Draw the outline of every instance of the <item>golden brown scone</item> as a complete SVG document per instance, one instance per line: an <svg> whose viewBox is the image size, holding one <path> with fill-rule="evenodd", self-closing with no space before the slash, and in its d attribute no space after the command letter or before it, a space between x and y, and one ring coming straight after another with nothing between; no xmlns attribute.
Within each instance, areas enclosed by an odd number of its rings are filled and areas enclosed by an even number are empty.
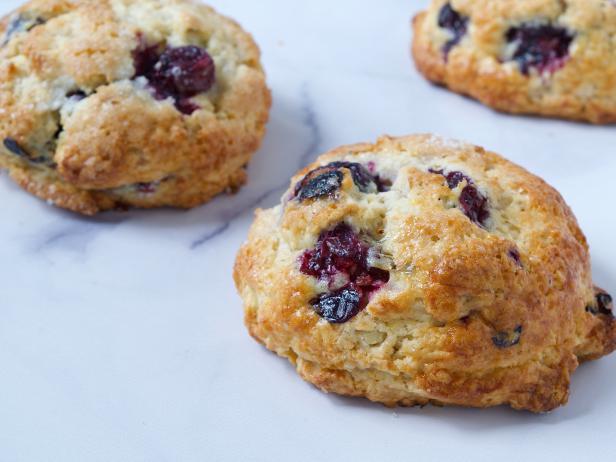
<svg viewBox="0 0 616 462"><path fill-rule="evenodd" d="M616 3L612 0L433 0L428 10L419 14L414 20L413 56L420 72L431 81L444 85L456 92L468 95L500 111L550 116L599 123L616 123Z"/></svg>
<svg viewBox="0 0 616 462"><path fill-rule="evenodd" d="M247 243L240 250L233 275L245 306L245 320L251 335L271 350L291 361L303 377L325 391L368 398L391 406L433 403L482 407L504 404L536 412L548 411L568 402L570 376L580 361L598 358L616 349L616 329L610 296L593 287L587 243L572 213L560 195L544 181L495 154L475 146L427 135L398 138L383 137L377 143L346 146L329 152L294 177L281 205L269 210L259 210Z"/></svg>
<svg viewBox="0 0 616 462"><path fill-rule="evenodd" d="M260 62L260 53L252 38L236 23L197 1L183 0L32 0L0 22L0 167L8 169L13 179L28 191L61 207L85 214L118 207L194 207L224 191L239 188L246 180L245 166L259 146L265 130L271 99Z"/></svg>

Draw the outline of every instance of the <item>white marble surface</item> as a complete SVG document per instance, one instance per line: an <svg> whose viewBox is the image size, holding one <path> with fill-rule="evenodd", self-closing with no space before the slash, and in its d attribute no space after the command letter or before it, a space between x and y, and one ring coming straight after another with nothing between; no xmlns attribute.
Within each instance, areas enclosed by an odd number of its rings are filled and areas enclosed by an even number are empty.
<svg viewBox="0 0 616 462"><path fill-rule="evenodd" d="M300 380L288 364L252 342L242 325L242 308L230 277L236 250L245 238L254 208L276 203L290 175L322 151L343 143L375 139L381 133L432 132L465 139L505 154L559 188L576 213L591 243L597 283L616 292L614 177L616 173L616 128L499 115L475 103L428 85L411 66L408 50L410 16L428 0L350 0L297 2L278 0L211 0L214 5L253 32L261 46L275 100L267 139L250 168L250 183L235 197L222 197L197 210L111 213L89 220L52 208L24 193L2 174L0 180L0 462L76 461L288 461L560 460L587 459L616 460L616 355L582 367L574 377L570 405L549 415L536 416L504 409L480 410L426 408L393 411L364 401L324 395ZM0 10L7 11L19 2L2 0Z"/></svg>

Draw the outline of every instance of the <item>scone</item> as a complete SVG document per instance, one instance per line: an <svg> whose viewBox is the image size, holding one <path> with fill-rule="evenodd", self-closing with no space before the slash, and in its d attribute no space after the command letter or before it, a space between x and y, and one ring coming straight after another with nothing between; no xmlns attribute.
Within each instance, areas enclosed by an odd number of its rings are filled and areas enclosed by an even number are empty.
<svg viewBox="0 0 616 462"><path fill-rule="evenodd" d="M236 23L197 1L183 0L32 0L0 22L0 166L9 170L11 177L29 192L58 206L88 215L116 207L148 207L168 206L188 208L205 202L223 191L239 188L246 180L245 166L262 141L271 103L257 46L249 35Z"/></svg>
<svg viewBox="0 0 616 462"><path fill-rule="evenodd" d="M429 9L414 18L413 55L419 71L429 80L446 86L456 92L470 96L500 111L551 116L600 123L616 123L616 2L611 0L433 0Z"/></svg>
<svg viewBox="0 0 616 462"><path fill-rule="evenodd" d="M269 210L259 210L248 240L237 256L234 278L245 307L245 320L251 335L269 349L290 360L303 378L325 391L362 397L391 406L433 403L481 407L505 404L536 412L548 411L568 402L570 377L580 362L601 357L616 349L616 328L610 295L593 286L587 243L572 213L559 194L542 180L493 153L476 146L425 135L380 139L377 143L347 146L331 151L294 177L281 205Z"/></svg>

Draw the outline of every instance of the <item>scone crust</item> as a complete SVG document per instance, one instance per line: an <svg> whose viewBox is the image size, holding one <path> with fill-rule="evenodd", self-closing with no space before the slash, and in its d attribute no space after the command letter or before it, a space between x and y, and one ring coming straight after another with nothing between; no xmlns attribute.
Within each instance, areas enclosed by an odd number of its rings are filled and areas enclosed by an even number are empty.
<svg viewBox="0 0 616 462"><path fill-rule="evenodd" d="M46 156L46 162L34 162L10 152L0 142L0 167L8 169L12 178L28 191L61 207L91 215L103 210L121 207L195 207L222 192L238 189L246 180L245 167L263 139L271 105L271 97L260 62L260 53L253 39L238 24L199 2L187 0L32 0L0 21L0 35L6 42L0 52L0 140L13 139L31 156ZM216 82L210 90L191 99L201 108L191 114L182 114L174 105L174 99L156 100L143 77L135 77L134 53L141 47L162 44L171 47L194 45L206 49L216 64ZM13 27L17 18L28 18L41 23L7 38L7 28ZM77 91L85 93L85 98L75 101L70 98Z"/></svg>
<svg viewBox="0 0 616 462"><path fill-rule="evenodd" d="M234 278L245 307L245 322L252 336L271 350L291 361L302 377L326 392L365 397L389 406L433 403L480 407L507 404L515 408L539 412L548 411L567 402L570 377L580 361L601 357L616 348L616 324L610 314L593 314L586 308L594 303L596 291L592 284L588 247L572 213L559 194L539 178L495 154L476 146L424 135L399 138L383 137L377 143L346 146L330 151L297 175L279 207L258 211L247 242L240 250L236 261ZM310 303L319 291L316 279L299 272L301 254L314 246L320 233L342 222L372 237L381 252L391 260L390 280L358 315L346 323L332 324L319 317ZM318 166L341 160L375 166L377 172L394 180L390 191L378 194L360 194L347 175L338 196L304 203L292 198L296 183ZM486 230L471 221L454 206L459 191L452 190L430 169L462 170L489 196L491 217ZM508 348L498 348L493 340L497 332L514 330L517 326L524 326L518 343ZM514 248L520 253L519 263L511 256Z"/></svg>
<svg viewBox="0 0 616 462"><path fill-rule="evenodd" d="M420 13L413 20L413 35L412 52L417 69L429 80L461 94L468 95L497 110L517 114L532 114L605 124L616 123L616 6L610 0L500 0L487 2L478 0L433 0L428 10ZM507 47L506 35L509 29L523 24L534 25L551 24L569 31L574 36L565 65L554 73L531 70L529 75L524 75L517 62L505 58ZM439 11L448 4L468 20L467 32L447 54L442 50L450 36L446 30L438 26Z"/></svg>

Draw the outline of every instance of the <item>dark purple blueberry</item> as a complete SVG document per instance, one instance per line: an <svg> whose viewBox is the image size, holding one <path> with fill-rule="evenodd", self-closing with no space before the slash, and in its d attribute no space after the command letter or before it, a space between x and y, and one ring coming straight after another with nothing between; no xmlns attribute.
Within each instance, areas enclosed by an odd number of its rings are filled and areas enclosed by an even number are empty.
<svg viewBox="0 0 616 462"><path fill-rule="evenodd" d="M317 298L311 301L314 309L320 317L333 324L344 323L356 316L363 308L361 306L361 296L357 291L350 289L344 289L330 294L322 294Z"/></svg>
<svg viewBox="0 0 616 462"><path fill-rule="evenodd" d="M19 144L15 139L6 137L3 142L6 149L17 156L29 158L30 156Z"/></svg>
<svg viewBox="0 0 616 462"><path fill-rule="evenodd" d="M607 293L598 289L595 299L595 304L592 304L586 307L586 311L594 315L600 315L598 314L606 315L612 317L614 316L613 311L613 300L611 296Z"/></svg>
<svg viewBox="0 0 616 462"><path fill-rule="evenodd" d="M476 188L472 179L463 173L458 171L451 171L445 175L444 170L429 169L429 172L443 176L446 180L449 188L454 189L465 180L467 184L463 189L459 197L459 201L461 209L469 219L480 226L485 227L486 222L490 216L488 199Z"/></svg>
<svg viewBox="0 0 616 462"><path fill-rule="evenodd" d="M143 37L141 35L138 37L139 41L139 45L132 53L135 70L135 77L144 76L146 77L152 73L155 66L159 60L162 53L160 45L147 45Z"/></svg>
<svg viewBox="0 0 616 462"><path fill-rule="evenodd" d="M48 162L48 159L44 157L34 157L21 146L15 139L7 137L3 141L4 147L13 154L25 159L26 160L31 163L40 164Z"/></svg>
<svg viewBox="0 0 616 462"><path fill-rule="evenodd" d="M17 15L11 20L6 29L2 46L6 45L12 38L16 34L20 32L27 32L37 26L45 23L44 19L39 17L29 18L23 15Z"/></svg>
<svg viewBox="0 0 616 462"><path fill-rule="evenodd" d="M508 256L515 262L517 266L522 267L524 267L523 266L520 253L516 248L513 248L508 251Z"/></svg>
<svg viewBox="0 0 616 462"><path fill-rule="evenodd" d="M368 247L360 240L358 235L346 224L340 224L333 229L322 233L315 248L307 251L302 255L300 269L302 273L315 277L322 280L330 279L338 273L348 273L351 279L359 273L367 271Z"/></svg>
<svg viewBox="0 0 616 462"><path fill-rule="evenodd" d="M527 76L532 68L536 69L540 73L554 73L563 67L569 58L569 48L575 36L565 28L551 25L522 25L508 30L506 37L507 41L516 45L512 59L518 62L521 72Z"/></svg>
<svg viewBox="0 0 616 462"><path fill-rule="evenodd" d="M168 48L161 56L153 71L152 77L155 88L163 93L184 98L191 97L203 92L207 92L215 83L215 64L210 55L202 48L195 46L185 46L174 48Z"/></svg>
<svg viewBox="0 0 616 462"><path fill-rule="evenodd" d="M138 183L135 185L135 189L140 193L145 194L152 194L156 192L157 190L158 182L150 182L146 183Z"/></svg>
<svg viewBox="0 0 616 462"><path fill-rule="evenodd" d="M340 282L340 275L346 281L346 285L332 293L321 294L313 304L318 313L324 312L325 308L346 302L350 292L357 293L356 307L351 317L355 315L366 307L370 294L379 289L389 281L390 275L388 271L370 266L368 262L368 256L370 249L349 226L343 223L328 231L321 234L315 248L304 252L299 261L300 271L305 274L327 282L330 289L335 289L335 284ZM346 308L337 308L338 312L346 311ZM317 309L317 305L324 308Z"/></svg>
<svg viewBox="0 0 616 462"><path fill-rule="evenodd" d="M498 332L492 339L495 346L502 349L512 347L520 343L523 328L521 325L516 327L513 331L509 332Z"/></svg>
<svg viewBox="0 0 616 462"><path fill-rule="evenodd" d="M451 5L448 3L443 6L439 13L438 22L439 27L446 29L454 36L444 44L442 51L446 56L452 48L458 44L467 32L469 18L460 14L460 13L453 9Z"/></svg>
<svg viewBox="0 0 616 462"><path fill-rule="evenodd" d="M301 202L310 199L316 199L326 197L331 197L338 191L342 184L343 178L343 174L339 171L328 166L324 166L316 169L306 175L296 186L295 195Z"/></svg>
<svg viewBox="0 0 616 462"><path fill-rule="evenodd" d="M483 227L490 216L488 205L488 200L479 192L475 186L471 185L467 185L461 192L459 200L461 208L467 217L473 222Z"/></svg>
<svg viewBox="0 0 616 462"><path fill-rule="evenodd" d="M80 90L77 90L67 93L66 97L75 101L79 101L84 99L88 96L87 95L84 91Z"/></svg>
<svg viewBox="0 0 616 462"><path fill-rule="evenodd" d="M216 75L214 62L210 55L202 48L195 46L185 46L161 50L159 45L146 46L143 42L133 53L135 72L135 77L143 76L147 79L156 99L161 100L171 97L175 100L176 107L180 112L189 115L200 108L189 99L199 94L209 91L215 82Z"/></svg>

